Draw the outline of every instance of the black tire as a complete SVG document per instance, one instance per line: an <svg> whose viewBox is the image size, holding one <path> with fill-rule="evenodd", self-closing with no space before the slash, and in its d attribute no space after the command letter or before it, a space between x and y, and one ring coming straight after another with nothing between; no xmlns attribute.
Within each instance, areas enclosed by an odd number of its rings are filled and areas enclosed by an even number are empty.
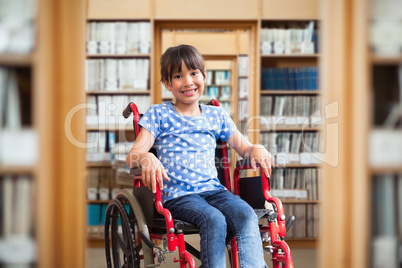
<svg viewBox="0 0 402 268"><path fill-rule="evenodd" d="M123 189L118 193L116 198L109 203L106 212L104 236L105 234L105 249L107 265L108 268L135 268L146 267L154 262L152 249L151 249L139 239L139 231L143 231L149 235L148 229L145 223L145 219L143 215L142 210L138 202L129 189ZM123 206L127 204L130 206L130 214L128 214L126 208ZM119 232L119 218L121 222L121 232ZM143 260L139 257L143 255Z"/></svg>

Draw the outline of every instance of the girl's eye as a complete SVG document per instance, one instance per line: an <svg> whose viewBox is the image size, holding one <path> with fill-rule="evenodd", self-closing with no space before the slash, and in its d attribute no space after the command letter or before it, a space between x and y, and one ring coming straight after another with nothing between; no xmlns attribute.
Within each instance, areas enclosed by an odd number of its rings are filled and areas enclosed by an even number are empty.
<svg viewBox="0 0 402 268"><path fill-rule="evenodd" d="M174 76L175 79L177 79L181 78L181 75L178 75Z"/></svg>
<svg viewBox="0 0 402 268"><path fill-rule="evenodd" d="M198 73L199 72L196 71L192 72L192 75L197 75Z"/></svg>

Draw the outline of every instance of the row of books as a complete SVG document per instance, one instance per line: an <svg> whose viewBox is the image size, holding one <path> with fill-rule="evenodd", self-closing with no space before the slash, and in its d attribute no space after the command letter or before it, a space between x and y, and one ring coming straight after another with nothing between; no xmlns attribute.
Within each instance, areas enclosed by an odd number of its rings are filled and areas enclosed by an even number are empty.
<svg viewBox="0 0 402 268"><path fill-rule="evenodd" d="M86 156L86 162L93 164L99 163L97 164L110 164L114 161L114 156L112 152L112 148L113 148L116 142L116 136L114 131L107 131L103 130L101 131L87 131L87 135L86 148L87 151Z"/></svg>
<svg viewBox="0 0 402 268"><path fill-rule="evenodd" d="M104 228L107 206L109 205L105 204L87 204L87 233L89 237L96 238L103 238L104 236ZM121 219L119 216L118 225L118 232L122 233L121 226ZM123 207L124 206L128 214L130 208L128 204L124 204Z"/></svg>
<svg viewBox="0 0 402 268"><path fill-rule="evenodd" d="M372 243L371 247L372 251L372 259L373 267L400 267L401 263L402 251L402 174L391 174L373 176L372 184L372 206L371 220L372 226Z"/></svg>
<svg viewBox="0 0 402 268"><path fill-rule="evenodd" d="M275 68L263 67L261 71L261 84L262 90L304 90L315 91L319 89L319 80L318 67L314 66L300 66L302 67Z"/></svg>
<svg viewBox="0 0 402 268"><path fill-rule="evenodd" d="M89 91L116 91L127 90L132 91L145 90L149 89L150 69L149 65L151 61L148 59L90 59L86 60L86 81L85 88Z"/></svg>
<svg viewBox="0 0 402 268"><path fill-rule="evenodd" d="M315 25L315 21L311 21L301 27L300 23L297 25L287 25L284 23L280 23L270 26L263 26L260 36L261 38L261 53L264 54L302 54L300 53L309 54L318 53L318 30L314 29Z"/></svg>
<svg viewBox="0 0 402 268"><path fill-rule="evenodd" d="M36 37L36 25L35 20L37 8L37 2L32 0L16 0L12 1L4 0L0 0L0 27L1 31L0 54L6 53L15 54L25 54L29 53L34 49Z"/></svg>
<svg viewBox="0 0 402 268"><path fill-rule="evenodd" d="M136 53L145 54L150 53L151 43L151 33L150 22L141 21L139 22L128 22L120 21L118 22L89 22L87 25L87 53L90 54L138 54Z"/></svg>
<svg viewBox="0 0 402 268"><path fill-rule="evenodd" d="M227 85L231 84L231 71L229 70L207 70L207 79L206 81L207 85Z"/></svg>
<svg viewBox="0 0 402 268"><path fill-rule="evenodd" d="M22 265L21 267L34 262L36 258L36 247L34 239L33 214L35 210L33 190L34 187L32 177L23 175L17 176L4 175L0 177L0 260L0 264L9 264Z"/></svg>
<svg viewBox="0 0 402 268"><path fill-rule="evenodd" d="M29 68L10 68L0 67L0 157L0 165L5 166L33 166L37 163L38 153L38 139L36 130L32 128L32 92L30 86L32 83L32 70Z"/></svg>
<svg viewBox="0 0 402 268"><path fill-rule="evenodd" d="M231 86L207 86L206 89L203 94L202 98L206 98L210 100L210 99L214 99L222 101L231 101L232 97L232 91Z"/></svg>
<svg viewBox="0 0 402 268"><path fill-rule="evenodd" d="M371 14L370 36L370 42L372 50L378 53L389 55L398 55L402 54L402 35L401 31L402 25L402 15L400 11L402 8L401 2L397 0L371 0Z"/></svg>
<svg viewBox="0 0 402 268"><path fill-rule="evenodd" d="M117 183L115 177L116 175L115 170L109 167L92 167L87 169L89 174L87 180L87 200L110 200L114 198L117 192L123 187Z"/></svg>
<svg viewBox="0 0 402 268"><path fill-rule="evenodd" d="M302 95L298 96L264 95L261 98L261 109L260 113L261 117L260 120L262 128L271 128L277 125L295 125L315 124L321 122L320 113L320 96L308 96Z"/></svg>
<svg viewBox="0 0 402 268"><path fill-rule="evenodd" d="M303 164L307 165L312 164L317 164L321 163L319 159L316 155L322 151L323 138L324 138L322 134L318 132L272 132L268 133L260 133L260 144L264 145L266 149L274 155L275 164L279 165L294 164Z"/></svg>
<svg viewBox="0 0 402 268"><path fill-rule="evenodd" d="M249 106L248 104L248 100L239 100L237 103L238 116L238 120L239 120L238 124L242 125L241 129L242 129L245 131L247 131L248 126L247 122L240 123L242 122L239 121L244 121L248 119L249 118L248 111ZM242 132L243 134L246 132Z"/></svg>
<svg viewBox="0 0 402 268"><path fill-rule="evenodd" d="M91 95L87 96L87 113L86 122L87 126L105 126L109 127L114 128L118 127L123 129L127 127L132 125L132 117L125 119L122 115L122 113L129 103L132 102L136 104L138 109L140 113L144 113L151 105L150 101L150 97L147 95L105 95Z"/></svg>
<svg viewBox="0 0 402 268"><path fill-rule="evenodd" d="M305 200L319 200L321 197L322 174L322 170L318 168L274 168L271 175L270 182L270 189L271 195L278 197L282 199Z"/></svg>
<svg viewBox="0 0 402 268"><path fill-rule="evenodd" d="M286 203L284 206L284 212L286 216L295 215L295 220L292 226L287 233L286 236L287 239L292 238L315 238L319 237L319 204L293 204Z"/></svg>

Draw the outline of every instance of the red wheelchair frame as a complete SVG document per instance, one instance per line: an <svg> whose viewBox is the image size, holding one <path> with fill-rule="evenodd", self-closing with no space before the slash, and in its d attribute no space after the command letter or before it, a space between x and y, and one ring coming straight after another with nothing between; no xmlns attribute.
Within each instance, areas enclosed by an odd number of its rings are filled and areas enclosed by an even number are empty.
<svg viewBox="0 0 402 268"><path fill-rule="evenodd" d="M281 266L289 268L293 268L293 262L289 246L284 240L287 230L293 222L294 216L286 224L283 207L281 201L276 197L272 197L269 192L269 180L261 171L261 176L263 195L266 201L273 204L274 210L264 214L270 225L260 227L260 233L271 233L268 239L269 245L265 247L265 250L272 254L272 258L273 268L278 268ZM164 240L168 251L172 252L178 248L179 258L173 260L180 263L180 268L190 267L195 268L195 262L192 255L186 251L186 243L184 238L185 232L182 230L185 229L183 222L175 223L169 210L164 208L162 203L161 192L156 186L155 203L155 207L157 212L164 217L164 221L166 234L157 234L136 230L133 225L132 231L136 233L139 241L130 241L138 245L141 242L151 249L157 248L159 252L155 253L152 249L153 256L164 254L160 248L156 247L152 240ZM220 148L222 148L222 159L225 187L231 192L231 187L229 163L228 152L226 143L218 140ZM105 223L105 246L107 262L108 267L112 267L109 245L109 224L113 217L114 206L110 204L108 207ZM239 174L241 170L252 169L251 165L247 159L238 161L237 166L234 171L234 194L241 195ZM135 132L137 137L140 131L138 124L140 117L137 107L134 103L130 103L124 111L123 116L127 118L133 113L133 125ZM230 242L230 250L229 254L232 268L238 268L238 262L236 238L234 236ZM130 170L130 174L134 176L133 184L134 188L140 187L141 181L141 172L139 168ZM123 244L125 238L117 238L112 232L112 240L111 244L118 248L118 243ZM216 100L213 100L208 103L215 106L220 106ZM139 260L133 262L133 267L139 267ZM125 256L130 254L129 249L123 250ZM130 255L137 254L137 258L145 259L136 252ZM113 256L114 265L116 266L115 254ZM159 264L150 264L149 267L154 267ZM121 267L131 267L130 264ZM130 248L136 248L132 244ZM123 194L127 195L127 191ZM131 208L130 213L133 213Z"/></svg>

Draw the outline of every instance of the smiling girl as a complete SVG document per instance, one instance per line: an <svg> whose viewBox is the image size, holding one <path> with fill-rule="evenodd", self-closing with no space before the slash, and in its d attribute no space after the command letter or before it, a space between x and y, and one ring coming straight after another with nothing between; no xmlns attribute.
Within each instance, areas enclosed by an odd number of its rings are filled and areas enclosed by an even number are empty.
<svg viewBox="0 0 402 268"><path fill-rule="evenodd" d="M170 47L162 56L160 61L162 82L175 98L175 102L168 102L153 106L146 111L139 124L142 128L127 158L127 164L130 168L142 166L142 182L154 192L160 187L165 208L169 209L173 217L196 225L200 230L201 260L203 267L226 267L225 247L227 230L230 229L237 238L240 267L260 268L265 267L257 217L253 209L244 201L226 189L219 181L215 164L215 155L216 141L219 139L226 142L242 156L250 158L254 171L258 162L267 177L271 174L271 156L263 146L250 144L237 129L231 118L221 108L199 104L199 100L203 93L206 79L206 71L203 58L197 49L188 45L181 45L176 47ZM148 151L155 144L158 157Z"/></svg>

